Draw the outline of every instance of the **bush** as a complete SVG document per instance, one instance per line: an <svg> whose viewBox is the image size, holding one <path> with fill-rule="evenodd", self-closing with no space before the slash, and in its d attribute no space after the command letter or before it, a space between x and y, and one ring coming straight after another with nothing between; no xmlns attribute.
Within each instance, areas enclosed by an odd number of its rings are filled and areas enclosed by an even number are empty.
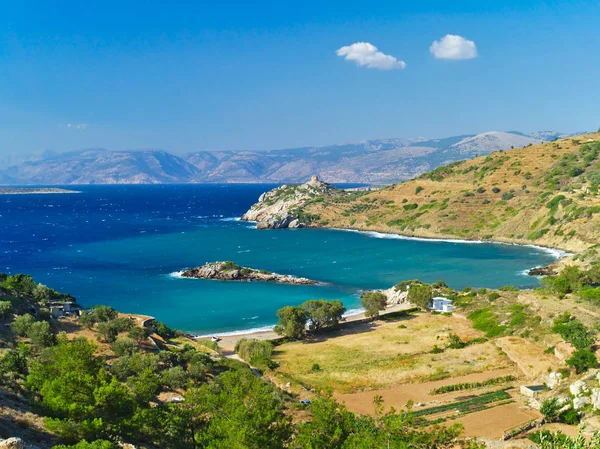
<svg viewBox="0 0 600 449"><path fill-rule="evenodd" d="M130 329L128 333L128 337L138 342L140 342L146 340L148 336L148 331L144 328L137 326L135 326Z"/></svg>
<svg viewBox="0 0 600 449"><path fill-rule="evenodd" d="M138 352L139 347L137 342L130 338L120 338L115 341L111 346L116 355L120 357L126 355L130 356Z"/></svg>
<svg viewBox="0 0 600 449"><path fill-rule="evenodd" d="M96 440L92 442L88 442L85 440L83 440L74 445L57 445L53 446L53 449L117 449L117 446L111 442L106 440Z"/></svg>
<svg viewBox="0 0 600 449"><path fill-rule="evenodd" d="M506 285L501 287L497 290L508 292L517 292L520 290L516 287L511 285Z"/></svg>
<svg viewBox="0 0 600 449"><path fill-rule="evenodd" d="M418 186L417 188L416 186L415 193L415 194L419 194L420 192L424 190L424 188L420 186Z"/></svg>
<svg viewBox="0 0 600 449"><path fill-rule="evenodd" d="M514 198L514 193L510 192L506 192L502 194L502 199L505 200L509 200L513 198Z"/></svg>
<svg viewBox="0 0 600 449"><path fill-rule="evenodd" d="M459 336L453 333L450 333L448 337L449 341L447 348L456 349L461 349L465 347L466 343L461 340Z"/></svg>
<svg viewBox="0 0 600 449"><path fill-rule="evenodd" d="M321 371L320 365L316 363L312 365L311 371L313 372L317 372Z"/></svg>
<svg viewBox="0 0 600 449"><path fill-rule="evenodd" d="M118 317L118 312L114 308L107 306L103 305L99 305L93 307L90 313L94 315L95 320L98 322L108 322Z"/></svg>
<svg viewBox="0 0 600 449"><path fill-rule="evenodd" d="M241 338L235 345L235 351L242 359L255 365L268 363L271 359L273 351L273 344L269 341L261 341L254 339Z"/></svg>
<svg viewBox="0 0 600 449"><path fill-rule="evenodd" d="M129 330L133 327L133 323L131 319L126 317L119 317L115 318L110 321L112 325L117 331L118 332L124 332Z"/></svg>
<svg viewBox="0 0 600 449"><path fill-rule="evenodd" d="M56 336L51 328L50 324L46 321L39 321L31 324L27 332L27 335L30 339L33 345L39 348L45 348L54 345L56 342Z"/></svg>
<svg viewBox="0 0 600 449"><path fill-rule="evenodd" d="M591 350L587 349L577 349L572 355L566 362L567 365L575 368L577 375L587 371L591 368L596 368L598 364L597 359L595 355Z"/></svg>
<svg viewBox="0 0 600 449"><path fill-rule="evenodd" d="M492 192L497 193L498 193L502 190L499 187L495 186L492 188Z"/></svg>
<svg viewBox="0 0 600 449"><path fill-rule="evenodd" d="M163 383L171 389L173 390L180 389L184 388L187 384L188 380L188 375L184 369L179 366L175 366L164 371L162 377Z"/></svg>
<svg viewBox="0 0 600 449"><path fill-rule="evenodd" d="M490 292L488 296L488 300L493 302L499 298L501 298L500 297L499 293L495 292Z"/></svg>
<svg viewBox="0 0 600 449"><path fill-rule="evenodd" d="M554 320L552 331L558 333L566 341L572 344L575 348L580 349L588 348L595 342L594 332L588 330L583 323L573 317L572 318L568 312L566 312Z"/></svg>
<svg viewBox="0 0 600 449"><path fill-rule="evenodd" d="M0 301L0 318L4 319L8 317L12 312L12 303L9 301Z"/></svg>
<svg viewBox="0 0 600 449"><path fill-rule="evenodd" d="M571 425L575 425L579 424L580 420L580 418L579 414L575 409L571 408L569 408L560 415L560 420L566 424Z"/></svg>
<svg viewBox="0 0 600 449"><path fill-rule="evenodd" d="M413 210L418 208L418 204L414 203L409 203L411 204L405 204L403 207L404 210L407 211Z"/></svg>
<svg viewBox="0 0 600 449"><path fill-rule="evenodd" d="M476 310L468 315L468 317L472 322L475 329L485 332L486 338L492 338L501 335L507 328L497 323L494 313L488 308Z"/></svg>
<svg viewBox="0 0 600 449"><path fill-rule="evenodd" d="M15 319L11 325L12 331L19 336L26 336L31 326L35 321L32 315L26 314Z"/></svg>
<svg viewBox="0 0 600 449"><path fill-rule="evenodd" d="M558 413L561 407L558 400L558 397L552 397L544 400L541 406L540 411L544 417L547 422L553 422L557 420L559 416Z"/></svg>

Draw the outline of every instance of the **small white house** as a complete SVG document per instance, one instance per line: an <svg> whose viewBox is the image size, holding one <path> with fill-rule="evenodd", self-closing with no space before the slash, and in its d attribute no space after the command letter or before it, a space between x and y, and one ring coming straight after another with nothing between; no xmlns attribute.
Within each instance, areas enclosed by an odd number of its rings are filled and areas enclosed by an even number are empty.
<svg viewBox="0 0 600 449"><path fill-rule="evenodd" d="M444 297L434 297L432 300L432 310L435 311L444 313L453 311L453 301Z"/></svg>

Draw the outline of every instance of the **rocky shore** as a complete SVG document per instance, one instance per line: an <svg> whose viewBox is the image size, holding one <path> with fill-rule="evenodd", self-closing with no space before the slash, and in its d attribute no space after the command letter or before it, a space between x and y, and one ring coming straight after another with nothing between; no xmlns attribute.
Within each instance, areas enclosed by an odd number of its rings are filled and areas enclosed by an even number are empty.
<svg viewBox="0 0 600 449"><path fill-rule="evenodd" d="M319 180L317 176L312 176L311 180L303 184L297 185L284 185L261 195L256 203L242 216L240 220L257 222L256 229L268 229L299 228L309 226L313 217L303 212L303 206L311 202L317 202L337 191L334 187Z"/></svg>
<svg viewBox="0 0 600 449"><path fill-rule="evenodd" d="M297 277L273 273L265 270L259 270L241 266L229 261L221 261L208 263L202 266L185 270L180 275L186 278L209 279L228 281L248 281L269 282L283 284L308 285L313 285L317 283L316 281L301 277Z"/></svg>

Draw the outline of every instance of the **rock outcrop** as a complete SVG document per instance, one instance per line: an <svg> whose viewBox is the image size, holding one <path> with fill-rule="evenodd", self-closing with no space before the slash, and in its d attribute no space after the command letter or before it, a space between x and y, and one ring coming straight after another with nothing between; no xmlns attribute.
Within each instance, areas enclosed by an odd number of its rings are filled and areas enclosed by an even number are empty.
<svg viewBox="0 0 600 449"><path fill-rule="evenodd" d="M319 180L317 176L312 176L311 180L303 184L297 185L284 185L261 195L257 203L252 206L241 218L241 220L257 222L257 229L299 228L309 226L314 217L304 214L302 209L308 203L322 201L325 197L334 193L336 189L330 185Z"/></svg>
<svg viewBox="0 0 600 449"><path fill-rule="evenodd" d="M301 277L297 277L269 272L265 270L258 270L246 267L239 266L233 262L212 262L199 267L188 269L182 272L181 276L186 278L209 279L229 281L248 281L269 282L283 284L310 285L316 284L316 281Z"/></svg>
<svg viewBox="0 0 600 449"><path fill-rule="evenodd" d="M23 449L25 448L25 444L23 442L20 438L16 438L12 437L14 438L9 438L5 440L0 440L0 448L3 449Z"/></svg>

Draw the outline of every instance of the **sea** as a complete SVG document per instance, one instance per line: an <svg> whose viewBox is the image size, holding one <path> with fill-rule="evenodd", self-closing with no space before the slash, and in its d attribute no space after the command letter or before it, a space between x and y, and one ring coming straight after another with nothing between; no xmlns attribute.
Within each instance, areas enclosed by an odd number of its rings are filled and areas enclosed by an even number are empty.
<svg viewBox="0 0 600 449"><path fill-rule="evenodd" d="M107 304L123 312L150 315L174 328L200 335L226 334L270 329L276 322L276 311L286 305L296 305L310 299L341 299L350 313L360 312L360 295L363 290L388 288L403 280L416 279L426 282L442 280L454 288L513 285L524 288L538 285L539 279L525 275L529 268L545 265L561 255L558 251L528 246L414 239L380 233L322 229L256 230L254 224L240 221L239 217L272 185L212 185L127 185L77 186L78 194L0 195L0 272L11 274L26 273L56 290L74 295L82 306ZM183 269L222 260L230 260L244 266L313 279L322 282L318 285L281 285L252 282L230 282L181 278L178 274Z"/></svg>

